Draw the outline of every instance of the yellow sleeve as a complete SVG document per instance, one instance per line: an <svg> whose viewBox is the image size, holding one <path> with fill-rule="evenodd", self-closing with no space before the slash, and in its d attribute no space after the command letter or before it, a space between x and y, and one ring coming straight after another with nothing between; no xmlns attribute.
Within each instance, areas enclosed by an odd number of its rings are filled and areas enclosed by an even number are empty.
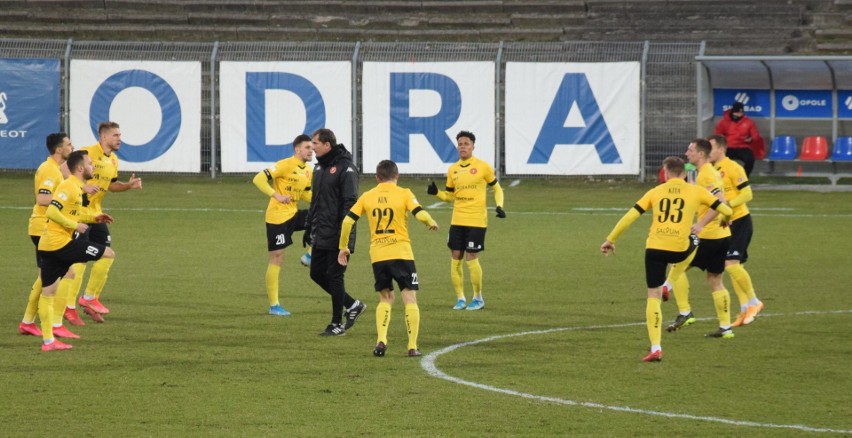
<svg viewBox="0 0 852 438"><path fill-rule="evenodd" d="M441 201L448 202L453 202L454 198L454 194L451 192L443 191L439 190L437 195L436 195Z"/></svg>
<svg viewBox="0 0 852 438"><path fill-rule="evenodd" d="M415 218L424 224L428 226L437 226L437 224L428 212L422 209L421 209L415 214Z"/></svg>
<svg viewBox="0 0 852 438"><path fill-rule="evenodd" d="M56 205L50 204L46 211L46 217L54 222L59 224L67 229L76 230L78 223L64 216Z"/></svg>
<svg viewBox="0 0 852 438"><path fill-rule="evenodd" d="M255 186L263 193L269 197L271 197L275 192L268 182L269 180L268 174L266 170L264 170L256 174L252 181Z"/></svg>
<svg viewBox="0 0 852 438"><path fill-rule="evenodd" d="M355 220L351 217L347 215L344 219L341 226L341 230L339 242L339 250L343 250L348 249L348 245L349 239L351 233L352 227L355 223Z"/></svg>
<svg viewBox="0 0 852 438"><path fill-rule="evenodd" d="M492 187L493 191L494 189L494 194L496 206L503 207L504 207L504 193L499 183L500 182L495 182L495 183Z"/></svg>
<svg viewBox="0 0 852 438"><path fill-rule="evenodd" d="M301 196L300 199L306 202L310 203L312 200L312 193L314 193L310 190L305 190L301 192Z"/></svg>
<svg viewBox="0 0 852 438"><path fill-rule="evenodd" d="M633 222L641 216L641 213L635 208L631 208L619 221L609 235L608 235L606 240L615 243L620 236Z"/></svg>
<svg viewBox="0 0 852 438"><path fill-rule="evenodd" d="M741 190L737 196L733 198L728 202L731 207L736 207L745 203L750 202L753 198L753 194L752 190L750 186L746 186Z"/></svg>
<svg viewBox="0 0 852 438"><path fill-rule="evenodd" d="M733 210L727 205L719 201L717 201L718 205L715 205L713 208L721 214L726 217L730 217L733 213Z"/></svg>

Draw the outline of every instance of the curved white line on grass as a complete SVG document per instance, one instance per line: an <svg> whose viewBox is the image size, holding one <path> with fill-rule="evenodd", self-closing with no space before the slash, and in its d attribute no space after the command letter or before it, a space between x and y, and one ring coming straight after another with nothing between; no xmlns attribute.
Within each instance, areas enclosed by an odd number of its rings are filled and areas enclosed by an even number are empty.
<svg viewBox="0 0 852 438"><path fill-rule="evenodd" d="M421 361L421 366L429 375L455 383L480 389L529 399L565 405L632 413L655 416L712 422L732 425L779 429L789 429L808 432L823 432L847 434L852 434L852 430L847 430L812 427L807 425L763 423L751 421L730 420L726 418L673 413L634 408L626 406L614 406L591 402L584 402L531 394L469 381L449 375L440 370L435 364L436 359L440 356L461 348L502 339L523 336L545 334L566 331L571 331L616 328L645 325L645 322L631 323L577 327L568 327L540 330L493 336L477 340L456 344L428 354ZM839 314L852 313L852 310L841 310L837 311L804 311L785 314L761 314L761 317L788 316L823 314ZM700 320L709 320L713 318L700 318Z"/></svg>

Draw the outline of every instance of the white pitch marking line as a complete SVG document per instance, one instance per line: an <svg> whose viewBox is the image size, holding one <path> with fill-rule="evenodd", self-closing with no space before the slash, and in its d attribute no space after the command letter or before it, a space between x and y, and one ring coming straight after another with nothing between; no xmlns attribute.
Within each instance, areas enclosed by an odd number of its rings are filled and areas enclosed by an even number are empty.
<svg viewBox="0 0 852 438"><path fill-rule="evenodd" d="M852 430L845 430L813 427L808 425L763 423L751 421L730 420L725 418L673 413L641 409L624 406L614 406L591 402L584 402L537 395L506 389L469 381L449 375L440 370L435 364L436 359L440 356L464 347L506 338L543 334L565 331L617 328L642 325L646 323L629 323L580 327L567 327L499 335L453 345L428 354L421 361L421 366L431 376L455 383L489 391L535 400L565 405L632 413L670 418L676 418L712 422L740 426L745 426L778 429L789 429L808 432L822 432L850 434ZM785 314L761 314L760 317L811 315L820 314L841 314L852 313L852 310L840 310L836 311L804 311ZM709 320L713 318L700 318Z"/></svg>

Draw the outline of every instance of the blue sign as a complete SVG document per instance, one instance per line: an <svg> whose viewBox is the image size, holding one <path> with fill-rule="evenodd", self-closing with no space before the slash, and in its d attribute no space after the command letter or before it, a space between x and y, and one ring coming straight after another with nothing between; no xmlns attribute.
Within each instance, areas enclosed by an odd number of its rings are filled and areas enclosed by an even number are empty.
<svg viewBox="0 0 852 438"><path fill-rule="evenodd" d="M581 73L569 73L565 74L528 159L527 164L544 164L548 163L556 145L594 145L602 164L620 164L622 161L599 106L585 74ZM569 113L575 105L582 116L585 126L571 127L565 126Z"/></svg>
<svg viewBox="0 0 852 438"><path fill-rule="evenodd" d="M838 90L838 117L841 118L852 119L852 90Z"/></svg>
<svg viewBox="0 0 852 438"><path fill-rule="evenodd" d="M775 90L776 113L776 117L781 118L833 118L832 101L832 92L829 90Z"/></svg>
<svg viewBox="0 0 852 438"><path fill-rule="evenodd" d="M0 59L0 168L13 169L36 169L49 154L45 144L46 135L60 131L60 64L58 60L50 59Z"/></svg>
<svg viewBox="0 0 852 438"><path fill-rule="evenodd" d="M266 90L285 90L293 93L300 98L304 105L306 116L305 127L300 132L310 133L324 127L326 122L326 112L325 105L320 92L314 84L302 76L290 73L278 72L246 72L246 124L247 162L273 162L293 155L291 144L267 144L266 129L267 123L276 123L276 120L267 120L266 109Z"/></svg>
<svg viewBox="0 0 852 438"><path fill-rule="evenodd" d="M731 108L734 102L739 102L743 104L745 113L750 117L770 117L771 113L770 108L770 90L742 89L713 89L714 115L718 117L723 116L725 111Z"/></svg>
<svg viewBox="0 0 852 438"><path fill-rule="evenodd" d="M451 78L443 74L418 72L420 73L391 73L390 80L390 159L399 163L410 163L410 135L415 134L423 134L444 163L450 163L459 159L454 141L446 132L459 120L461 112L461 93L458 84ZM414 117L410 115L410 94L411 90L430 90L438 93L441 98L441 107L437 114L427 117Z"/></svg>
<svg viewBox="0 0 852 438"><path fill-rule="evenodd" d="M89 124L95 138L99 138L98 131L98 123L109 120L110 108L114 100L119 93L130 87L140 87L150 92L156 99L161 109L161 119L160 130L148 143L136 145L122 142L133 147L120 149L117 153L120 159L130 162L143 162L152 160L162 155L172 147L180 132L182 116L179 100L173 88L161 77L151 72L143 70L126 70L114 74L105 80L96 90L92 98L89 113Z"/></svg>

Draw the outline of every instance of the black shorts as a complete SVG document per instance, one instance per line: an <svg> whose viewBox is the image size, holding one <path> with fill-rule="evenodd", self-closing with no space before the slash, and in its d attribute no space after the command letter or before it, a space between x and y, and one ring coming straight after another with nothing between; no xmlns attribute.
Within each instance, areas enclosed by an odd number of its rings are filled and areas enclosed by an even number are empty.
<svg viewBox="0 0 852 438"><path fill-rule="evenodd" d="M32 241L35 246L36 258L36 263L38 268L42 268L42 259L40 254L38 250L38 244L40 240L40 236L30 236Z"/></svg>
<svg viewBox="0 0 852 438"><path fill-rule="evenodd" d="M385 290L393 290L393 281L397 281L396 282L401 291L406 289L415 291L419 289L419 284L415 264L413 260L394 259L385 261L376 262L372 264L375 281L375 289L377 292Z"/></svg>
<svg viewBox="0 0 852 438"><path fill-rule="evenodd" d="M679 252L655 249L646 249L645 256L646 283L648 288L654 288L659 287L665 283L668 265L677 263L686 260L698 246L699 239L694 235L690 235L689 246L685 251Z"/></svg>
<svg viewBox="0 0 852 438"><path fill-rule="evenodd" d="M103 245L108 247L111 246L111 236L107 224L103 223L95 223L93 224L89 224L87 231L83 235L86 240ZM76 239L79 237L77 232L74 232L74 238Z"/></svg>
<svg viewBox="0 0 852 438"><path fill-rule="evenodd" d="M719 274L724 273L725 261L730 242L730 237L718 239L701 239L697 252L690 265L713 274Z"/></svg>
<svg viewBox="0 0 852 438"><path fill-rule="evenodd" d="M482 227L476 227L451 225L449 229L447 246L454 251L461 251L471 253L477 253L485 250L484 242L485 240L486 228Z"/></svg>
<svg viewBox="0 0 852 438"><path fill-rule="evenodd" d="M737 260L741 263L745 263L748 258L748 250L753 232L753 225L751 215L747 215L733 221L730 226L730 230L732 234L730 243L726 257L726 260Z"/></svg>
<svg viewBox="0 0 852 438"><path fill-rule="evenodd" d="M266 231L268 243L268 251L281 250L293 244L292 235L294 231L301 231L306 229L305 222L308 212L307 210L298 210L292 218L280 224L274 224L266 223Z"/></svg>
<svg viewBox="0 0 852 438"><path fill-rule="evenodd" d="M60 278L63 277L71 266L76 263L84 263L90 261L99 260L105 252L106 246L102 244L89 241L82 239L74 239L60 249L55 251L39 251L42 258L41 275L43 287L51 285Z"/></svg>

